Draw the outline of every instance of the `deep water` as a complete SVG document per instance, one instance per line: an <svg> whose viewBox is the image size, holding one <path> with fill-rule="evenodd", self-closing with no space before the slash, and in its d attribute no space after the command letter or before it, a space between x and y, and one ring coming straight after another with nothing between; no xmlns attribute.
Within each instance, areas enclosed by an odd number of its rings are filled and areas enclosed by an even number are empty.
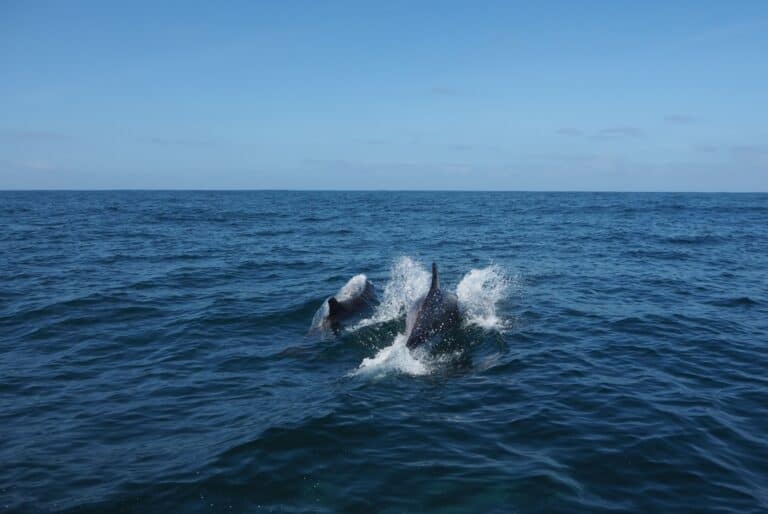
<svg viewBox="0 0 768 514"><path fill-rule="evenodd" d="M0 509L18 512L269 512L768 513L768 194L683 194L312 192L1 192L0 209ZM411 355L402 345L405 311L420 292L432 260L440 265L443 286L458 293L467 315L457 345ZM306 334L321 302L361 272L375 284L384 303L373 313L350 324L339 334Z"/></svg>

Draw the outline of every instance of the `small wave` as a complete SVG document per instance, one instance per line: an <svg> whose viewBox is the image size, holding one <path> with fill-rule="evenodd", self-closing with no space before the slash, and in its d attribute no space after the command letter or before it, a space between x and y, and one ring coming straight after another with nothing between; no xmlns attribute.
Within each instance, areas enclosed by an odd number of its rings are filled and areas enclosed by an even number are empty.
<svg viewBox="0 0 768 514"><path fill-rule="evenodd" d="M684 245L700 245L713 244L722 242L722 238L714 235L706 234L694 234L690 235L678 235L665 238L665 242L673 244Z"/></svg>
<svg viewBox="0 0 768 514"><path fill-rule="evenodd" d="M679 260L689 259L692 255L685 251L675 250L647 249L635 249L629 250L623 253L628 256L637 258L659 260L670 260L674 261Z"/></svg>
<svg viewBox="0 0 768 514"><path fill-rule="evenodd" d="M334 219L333 217L325 217L311 216L307 216L302 218L298 221L303 222L314 223L321 222L330 221Z"/></svg>
<svg viewBox="0 0 768 514"><path fill-rule="evenodd" d="M317 301L314 299L310 299L293 304L284 309L274 310L267 310L254 318L261 326L272 326L283 323L288 323L297 320L307 319L308 314L316 311Z"/></svg>
<svg viewBox="0 0 768 514"><path fill-rule="evenodd" d="M747 296L738 297L726 298L715 300L708 302L712 305L724 307L749 307L759 305L759 302Z"/></svg>
<svg viewBox="0 0 768 514"><path fill-rule="evenodd" d="M290 235L296 231L292 229L285 229L281 230L275 229L270 229L266 230L261 230L257 231L252 235L261 237L270 236L277 236Z"/></svg>

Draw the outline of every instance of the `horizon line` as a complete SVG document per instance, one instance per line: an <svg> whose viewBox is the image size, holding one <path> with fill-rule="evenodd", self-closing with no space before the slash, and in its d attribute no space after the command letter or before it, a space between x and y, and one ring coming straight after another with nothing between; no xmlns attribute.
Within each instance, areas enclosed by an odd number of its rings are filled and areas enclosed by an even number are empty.
<svg viewBox="0 0 768 514"><path fill-rule="evenodd" d="M429 193L433 192L448 193L599 193L622 194L766 194L768 191L720 190L625 190L555 189L329 189L260 188L14 188L8 189L0 188L0 193L27 192L389 192L393 193L414 192Z"/></svg>

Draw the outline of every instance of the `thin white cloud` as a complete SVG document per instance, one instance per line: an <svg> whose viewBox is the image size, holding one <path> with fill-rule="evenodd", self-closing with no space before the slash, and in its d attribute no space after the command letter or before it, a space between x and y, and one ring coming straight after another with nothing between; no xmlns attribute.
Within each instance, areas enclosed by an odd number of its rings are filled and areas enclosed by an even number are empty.
<svg viewBox="0 0 768 514"><path fill-rule="evenodd" d="M25 172L43 172L54 171L60 168L49 160L32 158L30 159L8 160L0 160L0 167L10 170Z"/></svg>
<svg viewBox="0 0 768 514"><path fill-rule="evenodd" d="M575 128L565 127L557 130L556 133L560 135L567 136L579 136L583 135L583 131L579 129Z"/></svg>
<svg viewBox="0 0 768 514"><path fill-rule="evenodd" d="M669 114L664 117L664 121L673 124L679 124L683 125L692 124L696 121L695 118L689 115L681 114Z"/></svg>
<svg viewBox="0 0 768 514"><path fill-rule="evenodd" d="M142 143L163 146L199 146L212 144L212 141L204 139L169 138L161 137L142 137L137 139L137 141Z"/></svg>
<svg viewBox="0 0 768 514"><path fill-rule="evenodd" d="M69 135L58 132L45 130L25 130L9 129L7 130L0 130L0 140L18 143L57 143L71 141L73 138Z"/></svg>
<svg viewBox="0 0 768 514"><path fill-rule="evenodd" d="M593 137L598 138L635 138L643 136L644 134L643 130L637 127L629 126L618 126L616 127L611 127L602 129Z"/></svg>

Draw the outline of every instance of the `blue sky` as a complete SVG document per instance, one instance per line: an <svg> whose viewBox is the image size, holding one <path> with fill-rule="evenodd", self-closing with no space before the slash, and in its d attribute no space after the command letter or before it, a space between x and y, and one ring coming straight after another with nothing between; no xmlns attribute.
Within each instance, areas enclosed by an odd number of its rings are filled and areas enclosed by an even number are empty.
<svg viewBox="0 0 768 514"><path fill-rule="evenodd" d="M713 2L295 2L37 2L0 0L0 189L32 188L397 189L723 191L767 191L768 181L768 1Z"/></svg>

